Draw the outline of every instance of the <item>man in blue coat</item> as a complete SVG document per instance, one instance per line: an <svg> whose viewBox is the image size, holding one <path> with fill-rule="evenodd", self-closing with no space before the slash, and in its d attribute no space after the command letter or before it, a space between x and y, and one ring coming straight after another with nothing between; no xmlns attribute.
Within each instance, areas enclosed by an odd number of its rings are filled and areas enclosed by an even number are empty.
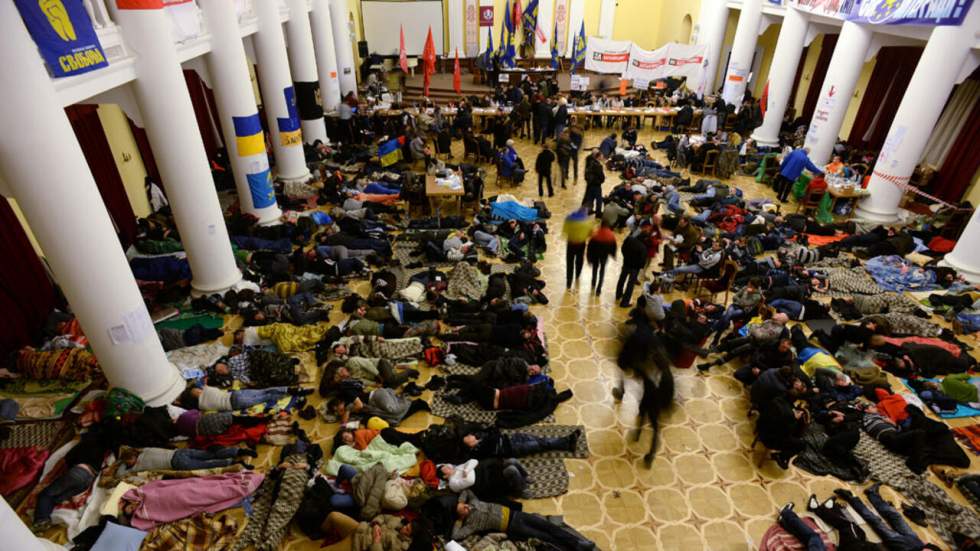
<svg viewBox="0 0 980 551"><path fill-rule="evenodd" d="M780 201L786 202L793 185L805 168L814 173L822 176L825 173L817 167L808 157L809 148L805 147L796 149L786 155L781 164L779 173L774 184L774 188Z"/></svg>

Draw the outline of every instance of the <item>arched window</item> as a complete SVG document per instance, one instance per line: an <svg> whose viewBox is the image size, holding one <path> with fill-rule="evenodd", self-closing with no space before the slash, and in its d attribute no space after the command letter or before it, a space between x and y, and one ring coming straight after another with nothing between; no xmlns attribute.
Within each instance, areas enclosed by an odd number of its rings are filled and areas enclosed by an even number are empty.
<svg viewBox="0 0 980 551"><path fill-rule="evenodd" d="M678 42L683 44L690 42L692 29L692 19L689 13L683 17L681 24L680 33Z"/></svg>

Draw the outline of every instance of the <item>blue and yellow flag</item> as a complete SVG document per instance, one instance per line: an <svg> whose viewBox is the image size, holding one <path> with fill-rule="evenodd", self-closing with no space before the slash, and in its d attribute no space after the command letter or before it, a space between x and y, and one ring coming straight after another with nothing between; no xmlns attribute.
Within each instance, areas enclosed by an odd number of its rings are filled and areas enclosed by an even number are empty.
<svg viewBox="0 0 980 551"><path fill-rule="evenodd" d="M533 44L535 35L537 32L538 22L539 0L531 0L528 4L522 15L522 19L524 36L524 44Z"/></svg>
<svg viewBox="0 0 980 551"><path fill-rule="evenodd" d="M81 0L13 0L40 53L54 77L65 77L84 73L108 66L108 62L95 31L90 17Z"/></svg>
<svg viewBox="0 0 980 551"><path fill-rule="evenodd" d="M558 26L556 21L554 28L551 44L551 67L556 70L560 70L560 55L558 50L557 41Z"/></svg>
<svg viewBox="0 0 980 551"><path fill-rule="evenodd" d="M574 72L579 65L584 63L586 54L587 42L584 26L584 22L583 20L579 33L574 40L571 72Z"/></svg>
<svg viewBox="0 0 980 551"><path fill-rule="evenodd" d="M396 163L403 159L401 149L398 138L394 138L383 143L378 146L378 156L382 167L386 167Z"/></svg>
<svg viewBox="0 0 980 551"><path fill-rule="evenodd" d="M264 208L275 204L275 196L270 171L268 168L261 172L247 175L247 180L249 187L254 208Z"/></svg>
<svg viewBox="0 0 980 551"><path fill-rule="evenodd" d="M507 0L504 23L501 29L500 62L506 66L511 68L516 66L516 50L513 41L513 36L515 29L515 23L512 17L512 10L510 0ZM504 39L506 30L506 42Z"/></svg>
<svg viewBox="0 0 980 551"><path fill-rule="evenodd" d="M277 118L277 124L279 132L280 141L280 145L285 146L291 146L302 145L302 140L300 120L296 100L295 91L293 86L289 86L284 89L284 94L288 117L284 118Z"/></svg>
<svg viewBox="0 0 980 551"><path fill-rule="evenodd" d="M488 27L488 46L487 50L483 53L483 60L484 68L490 69L492 62L493 57L495 54L494 47L492 39L492 27Z"/></svg>
<svg viewBox="0 0 980 551"><path fill-rule="evenodd" d="M240 157L244 157L261 154L265 153L265 145L263 133L258 113L252 115L241 117L232 117L236 139L237 150Z"/></svg>

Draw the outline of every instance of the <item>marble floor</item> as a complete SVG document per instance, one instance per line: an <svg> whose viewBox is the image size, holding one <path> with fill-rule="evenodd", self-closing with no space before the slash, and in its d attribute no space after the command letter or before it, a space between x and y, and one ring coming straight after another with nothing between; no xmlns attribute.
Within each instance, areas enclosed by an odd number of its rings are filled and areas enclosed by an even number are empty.
<svg viewBox="0 0 980 551"><path fill-rule="evenodd" d="M745 390L731 375L731 365L713 369L710 376L699 377L694 369L676 370L677 404L664 418L660 450L651 468L646 468L641 458L650 446L650 427L643 428L638 444L625 437L635 426L640 385L629 381L624 401L617 405L609 394L618 374L615 359L618 333L627 312L613 302L613 289L619 270L618 260L610 265L601 297L590 294L587 279L567 293L564 288L564 245L559 231L563 217L580 204L585 185L581 179L545 201L553 214L545 259L540 265L551 304L533 307L533 312L544 320L551 357L551 372L560 388L572 388L575 397L557 407L557 423L585 425L591 454L590 458L565 460L572 477L567 495L526 502L527 511L564 515L566 520L606 550L690 550L741 551L758 548L759 538L774 521L779 507L793 500L801 511L810 493L824 498L843 483L831 477L815 477L795 468L783 471L772 461L763 461L762 447L752 451L753 425L747 417L748 403ZM316 420L299 422L313 439L328 446L337 426ZM308 540L294 527L284 542L285 550L318 550L322 542ZM769 194L769 190L746 177L735 177L730 183L742 189L749 198ZM262 445L256 464L261 471L276 464L278 449ZM525 140L517 140L519 153L527 166L533 166L538 147ZM504 190L519 195L537 198L536 179L531 173L521 188ZM439 420L427 415L415 415L404 426L419 429ZM587 134L586 147L596 146L605 133L594 129ZM639 142L646 144L662 135L645 128ZM497 194L491 167L487 195ZM435 371L423 366L420 379L423 384ZM929 541L940 543L934 533L916 528ZM607 174L606 190L619 180L612 174ZM367 282L356 282L354 289L364 294ZM341 321L340 308L335 308L331 321ZM896 495L886 488L884 495L896 502ZM312 404L319 405L320 397L313 395ZM462 155L461 144L456 144L457 155Z"/></svg>

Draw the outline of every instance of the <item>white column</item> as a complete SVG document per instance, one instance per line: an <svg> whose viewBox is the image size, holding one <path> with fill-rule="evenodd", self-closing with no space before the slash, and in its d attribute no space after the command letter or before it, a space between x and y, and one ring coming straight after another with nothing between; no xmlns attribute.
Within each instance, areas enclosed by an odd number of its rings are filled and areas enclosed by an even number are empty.
<svg viewBox="0 0 980 551"><path fill-rule="evenodd" d="M952 251L940 261L940 265L954 268L970 282L974 284L980 284L980 245L980 211L975 211Z"/></svg>
<svg viewBox="0 0 980 551"><path fill-rule="evenodd" d="M722 96L725 102L740 107L752 68L752 63L756 45L758 38L762 15L762 0L743 0L724 82Z"/></svg>
<svg viewBox="0 0 980 551"><path fill-rule="evenodd" d="M258 29L254 41L258 65L258 74L264 112L266 117L275 158L277 179L286 182L305 182L311 178L305 159L302 135L294 88L288 63L278 1L255 2Z"/></svg>
<svg viewBox="0 0 980 551"><path fill-rule="evenodd" d="M704 84L703 89L705 94L713 94L716 88L716 78L722 64L721 55L725 35L729 11L725 0L702 0L699 18L698 44L707 45L706 55L708 64L704 74Z"/></svg>
<svg viewBox="0 0 980 551"><path fill-rule="evenodd" d="M852 96L864 64L873 35L871 28L847 21L843 25L821 89L820 95L805 140L805 146L810 148L809 158L818 166L822 166L829 161Z"/></svg>
<svg viewBox="0 0 980 551"><path fill-rule="evenodd" d="M805 43L809 23L806 15L791 6L787 6L768 74L768 86L767 107L762 125L755 129L751 137L760 145L775 146L779 144L779 133L784 115L791 95L796 73Z"/></svg>
<svg viewBox="0 0 980 551"><path fill-rule="evenodd" d="M275 223L282 214L276 202L269 173L269 163L244 48L238 24L234 3L223 0L200 0L199 3L205 15L211 36L211 50L207 57L208 67L213 80L214 92L229 160L231 164L242 212L255 215L262 224Z"/></svg>
<svg viewBox="0 0 980 551"><path fill-rule="evenodd" d="M162 9L115 9L112 15L122 30L127 43L137 54L134 63L138 78L131 83L154 155L164 183L176 222L193 273L192 288L201 293L222 292L239 282L242 276L235 262L221 208L214 187L206 152L171 33L171 20Z"/></svg>
<svg viewBox="0 0 980 551"><path fill-rule="evenodd" d="M541 40L536 38L535 47L535 58L545 58L550 59L551 53L551 43L555 25L554 16L554 3L550 1L539 2L538 11L538 26L543 33L545 38L545 42L541 42Z"/></svg>
<svg viewBox="0 0 980 551"><path fill-rule="evenodd" d="M875 164L868 188L870 196L859 203L857 214L862 218L882 222L895 221L904 190L896 184L908 183L918 161L922 156L929 138L939 118L974 44L974 32L980 25L980 8L973 7L961 26L941 26L934 29L925 47L893 120L880 154ZM971 248L978 248L976 243L971 243Z"/></svg>
<svg viewBox="0 0 980 551"><path fill-rule="evenodd" d="M357 84L352 42L349 24L349 7L348 0L329 0L331 19L340 87L341 98L352 92L357 96Z"/></svg>
<svg viewBox="0 0 980 551"><path fill-rule="evenodd" d="M55 544L49 540L36 537L10 506L4 498L0 497L0 541L4 542L5 549L15 549L19 551L40 551L63 550L63 546Z"/></svg>
<svg viewBox="0 0 980 551"><path fill-rule="evenodd" d="M168 403L183 391L185 384L178 370L167 360L95 182L52 82L13 2L0 2L0 83L0 124L17 132L0 132L0 167L3 179L24 213L54 275L90 342L102 370L111 385L125 387L155 407Z"/></svg>
<svg viewBox="0 0 980 551"><path fill-rule="evenodd" d="M309 13L309 4L307 0L288 0L290 18L286 25L286 35L291 74L295 85L304 142L312 145L317 139L326 144L328 141L322 109L322 102ZM316 107L309 110L302 109L305 103ZM309 94L314 97L305 98Z"/></svg>
<svg viewBox="0 0 980 551"><path fill-rule="evenodd" d="M608 39L612 39L615 19L615 12L617 4L617 0L601 0L600 7L600 11L598 29L598 35L603 38Z"/></svg>
<svg viewBox="0 0 980 551"><path fill-rule="evenodd" d="M337 62L329 4L329 0L312 0L312 9L310 13L310 20L314 43L322 103L325 111L331 111L336 110L340 103L341 97Z"/></svg>

